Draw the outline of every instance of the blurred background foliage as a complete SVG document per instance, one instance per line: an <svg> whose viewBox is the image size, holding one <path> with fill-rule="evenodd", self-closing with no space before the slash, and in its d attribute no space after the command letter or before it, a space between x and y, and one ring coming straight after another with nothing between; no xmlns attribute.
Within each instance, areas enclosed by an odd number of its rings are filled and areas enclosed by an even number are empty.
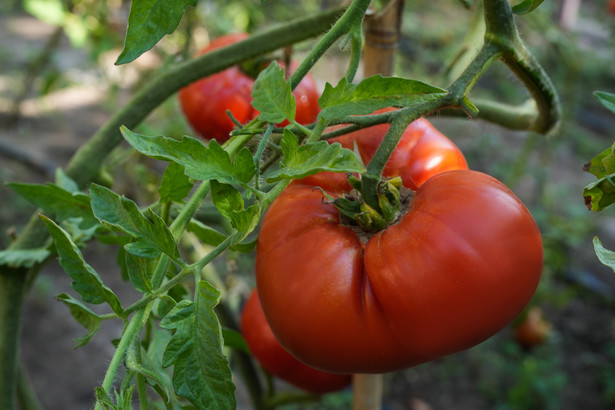
<svg viewBox="0 0 615 410"><path fill-rule="evenodd" d="M615 284L612 271L597 263L590 240L599 234L608 249L615 249L615 215L611 209L599 215L588 212L583 203L582 188L593 179L582 171L583 164L614 142L615 118L592 97L592 90L615 92L615 15L609 12L607 0L560 0L544 2L536 11L517 19L522 37L550 75L560 94L564 116L558 133L548 138L528 132L514 132L483 122L435 115L431 120L463 149L472 168L492 174L513 189L528 205L542 230L545 249L545 274L531 306L540 307L551 330L543 344L524 348L515 339L514 324L488 341L468 351L387 376L386 408L445 409L602 409L615 407ZM234 31L255 31L279 21L339 5L341 1L270 0L261 6L257 0L201 0L196 8L189 8L177 30L132 64L117 67L112 64L121 50L130 2L119 0L0 0L0 157L0 181L48 181L55 166L64 164L72 152L155 72L180 59L188 57L217 35ZM406 1L396 74L446 87L452 74L447 69L467 35L473 17L462 1ZM155 197L162 164L139 157L123 145L107 160L107 176L115 180L115 190L143 203ZM522 103L529 96L504 65L495 65L479 81L473 95L511 103ZM173 97L158 108L137 130L142 133L175 136L192 133ZM13 232L25 223L33 209L4 186L0 186L0 246L8 245ZM316 65L313 75L320 84L337 81L344 69L344 54L337 49ZM225 267L244 275L243 282L251 283L251 257L228 254ZM347 391L331 395L313 408L347 408L351 393ZM70 109L54 102L53 96L75 89L82 93L69 94ZM37 289L52 299L54 288L42 274ZM309 46L309 42L293 47L297 60ZM91 111L72 111L75 106Z"/></svg>

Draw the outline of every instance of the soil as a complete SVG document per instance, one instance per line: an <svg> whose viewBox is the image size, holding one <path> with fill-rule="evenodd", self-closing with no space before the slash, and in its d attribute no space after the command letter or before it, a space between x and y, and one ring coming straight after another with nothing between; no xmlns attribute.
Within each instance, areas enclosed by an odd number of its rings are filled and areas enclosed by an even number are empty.
<svg viewBox="0 0 615 410"><path fill-rule="evenodd" d="M615 407L615 275L597 261L591 245L591 238L598 234L605 245L615 250L615 219L585 211L581 191L592 178L580 171L585 160L574 146L554 143L548 176L550 189L558 192L553 206L567 209L557 221L537 216L554 259L547 262L538 300L554 330L546 344L530 351L523 350L514 342L511 326L505 329L493 338L473 349L401 372L386 375L384 405L386 409L442 410L521 409L601 410ZM55 167L65 165L71 156L109 117L112 111L105 102L109 92L98 84L96 72L83 52L73 49L63 37L53 62L72 79L69 85L41 97L29 95L22 106L21 117L13 127L0 127L0 181L41 182L52 180ZM84 335L84 329L69 316L66 307L55 300L55 295L64 292L74 294L68 277L56 263L49 263L41 272L27 299L21 335L21 354L27 373L45 409L85 409L93 406L93 387L100 384L114 349L110 341L121 334L121 323L105 322L98 335L87 345L75 350L73 339ZM8 117L11 100L19 86L30 51L40 49L54 29L24 14L0 19L0 58L0 121ZM436 118L434 122L448 135L462 135L455 142L470 153L469 162L474 169L487 170L507 150L520 150L526 137L524 133L509 132L485 123ZM84 252L85 258L126 304L138 297L123 284L114 261L114 249L93 243ZM0 189L0 226L3 230L0 242L3 248L8 242L7 229L14 227L17 233L34 209L2 185ZM525 202L538 207L542 187L533 176L524 174L514 189ZM471 135L499 135L505 144L495 156L480 157L483 147L494 148L493 140L488 136L478 142ZM607 146L610 142L591 129L582 128L588 135ZM564 267L559 266L557 258L565 258ZM249 408L243 400L240 408Z"/></svg>

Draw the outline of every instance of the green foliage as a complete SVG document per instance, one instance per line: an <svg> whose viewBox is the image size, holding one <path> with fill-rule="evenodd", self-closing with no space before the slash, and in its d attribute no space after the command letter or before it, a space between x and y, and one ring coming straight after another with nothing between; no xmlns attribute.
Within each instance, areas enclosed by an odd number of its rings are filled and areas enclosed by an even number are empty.
<svg viewBox="0 0 615 410"><path fill-rule="evenodd" d="M227 347L245 352L249 350L240 334L228 328L221 328L215 309L224 293L224 308L237 312L240 303L234 290L225 294L223 286L238 280L228 259L225 268L230 272L220 281L220 291L202 280L201 268L226 250L249 252L257 245L253 238L240 242L255 230L267 206L289 181L323 171L363 173L364 166L351 151L323 141L313 142L327 123L340 123L349 116L365 115L384 107L410 107L409 111L426 102L443 101L450 91L415 80L398 77L372 76L355 85L343 79L334 87L328 83L320 100L322 111L314 130L295 124L295 102L283 69L274 61L258 76L253 93L253 106L260 111L258 126L238 132L234 140L222 147L215 140L208 143L189 137L176 138L140 135L122 126L123 137L139 154L169 162L158 186L159 201L146 204L142 197L134 201L100 185L92 184L88 197L66 173L58 172L55 184L10 184L14 191L55 217L56 222L43 216L43 221L51 235L62 266L73 280L73 286L85 303L63 293L57 297L87 331L86 335L75 340L77 347L86 344L97 334L102 320L118 317L124 320L124 331L102 387L95 390L99 406L115 409L130 409L135 377L144 379L162 400L157 402L147 397L139 397L141 408L235 408L236 404ZM175 30L188 6L197 4L196 0L165 2L158 0L134 0L131 7L125 45L117 64L130 62L152 47L165 35ZM96 236L102 243L119 244L118 261L123 275L143 298L123 309L118 298L83 257L79 248ZM83 40L85 22L102 24L105 20L94 11L71 29L75 16L59 1L28 0L25 6L41 18L64 27L73 41ZM254 1L208 2L205 6L215 10L205 28L210 35L229 21L243 21L234 27L248 28L265 13ZM0 251L0 264L12 267L34 267L49 257L51 247ZM196 262L185 257L178 247L184 228L215 249ZM532 363L523 361L519 384L510 391L511 399L523 404L525 395L534 395L539 388L529 382L530 377L538 373ZM350 393L328 396L314 408L349 407ZM343 38L350 29L358 30L364 17L357 14L352 22L334 25L335 39ZM164 94L166 98L176 91L182 80L180 75L171 80L173 90L144 88L153 100ZM218 231L200 219L199 206L210 198L203 208L214 209ZM529 12L540 5L540 0L527 0L514 7L517 13ZM108 303L114 313L97 314L87 304ZM119 392L112 389L120 365L127 368ZM142 189L146 180L151 194L155 194L153 172L136 184ZM285 119L293 124L281 131L277 127L272 135L262 136L263 130L270 132ZM260 4L285 9L287 14L297 13L293 8L261 0ZM302 12L320 7L313 2L299 1ZM329 47L334 41L317 40L315 49ZM177 66L171 61L159 71L173 73ZM608 106L613 102L608 96L596 94ZM462 97L466 99L472 84L464 87ZM105 156L104 148L97 147L95 155ZM259 187L263 178L274 186ZM252 152L260 137L259 155ZM108 30L97 34L102 38L110 37ZM93 3L85 1L76 1L83 7ZM548 385L545 392L558 390Z"/></svg>
<svg viewBox="0 0 615 410"><path fill-rule="evenodd" d="M121 315L123 311L119 300L112 290L103 284L102 280L96 271L89 265L85 261L80 251L66 232L54 222L45 216L41 216L54 241L60 260L60 264L69 276L73 279L72 286L81 296L85 302L95 304L107 303L113 310L116 314Z"/></svg>
<svg viewBox="0 0 615 410"><path fill-rule="evenodd" d="M517 4L512 7L513 12L520 15L529 13L530 12L534 10L542 4L543 0L523 0L523 1Z"/></svg>
<svg viewBox="0 0 615 410"><path fill-rule="evenodd" d="M48 183L44 185L39 184L11 183L7 185L21 196L40 208L46 213L54 215L58 221L63 221L69 218L82 218L82 227L90 227L97 224L91 209L89 197L85 193L79 192L72 192L52 183Z"/></svg>
<svg viewBox="0 0 615 410"><path fill-rule="evenodd" d="M601 103L604 107L608 109L613 113L615 114L615 94L605 92L601 91L596 91L595 90L594 95Z"/></svg>
<svg viewBox="0 0 615 410"><path fill-rule="evenodd" d="M71 296L65 293L57 295L57 299L66 305L69 309L71 314L82 326L88 330L88 333L84 336L74 340L76 344L75 347L80 347L88 343L97 333L100 327L102 318L85 305Z"/></svg>
<svg viewBox="0 0 615 410"><path fill-rule="evenodd" d="M118 57L116 64L124 64L133 61L146 51L152 48L164 35L172 33L178 25L184 13L187 6L196 6L197 0L163 1L165 0L132 0L124 49Z"/></svg>
<svg viewBox="0 0 615 410"><path fill-rule="evenodd" d="M176 202L181 203L183 200L189 193L193 187L193 184L188 176L186 176L184 168L180 165L172 161L167 167L162 178L158 191L160 196L160 202Z"/></svg>
<svg viewBox="0 0 615 410"><path fill-rule="evenodd" d="M175 331L165 350L162 363L164 367L174 365L173 385L177 394L188 399L199 409L234 409L236 405L234 394L234 386L231 380L231 373L223 351L222 331L216 315L213 310L220 297L220 292L206 282L200 282L196 293L194 302L182 301L161 321L160 326L165 329L171 329Z"/></svg>
<svg viewBox="0 0 615 410"><path fill-rule="evenodd" d="M360 115L369 114L379 109L393 106L398 107L410 106L436 100L446 95L446 90L423 83L419 81L395 77L383 77L379 74L362 80L359 84L351 84L343 77L335 88L327 83L318 103L322 109L319 117L328 122L335 118L339 118L351 115Z"/></svg>
<svg viewBox="0 0 615 410"><path fill-rule="evenodd" d="M260 112L259 118L266 122L279 123L286 119L293 123L295 116L295 100L293 96L289 85L285 78L284 71L275 60L264 70L260 72L254 84L252 95L253 99L252 104L254 108Z"/></svg>
<svg viewBox="0 0 615 410"><path fill-rule="evenodd" d="M562 407L562 393L566 386L567 376L562 371L562 359L558 353L553 347L548 345L529 354L524 351L512 342L504 342L501 350L488 350L493 347L493 343L487 343L474 350L475 354L481 357L481 370L482 376L479 381L479 389L492 404L492 408L500 410L527 409L556 410Z"/></svg>
<svg viewBox="0 0 615 410"><path fill-rule="evenodd" d="M282 168L278 169L267 176L267 182L273 182L285 179L299 179L322 171L343 172L363 172L364 168L361 162L353 152L347 149L341 147L340 143L329 144L324 141L299 145L298 139L289 129L285 129L283 135L281 145L283 156Z"/></svg>
<svg viewBox="0 0 615 410"><path fill-rule="evenodd" d="M38 248L36 249L26 249L6 250L0 251L0 265L4 265L13 268L17 268L21 267L25 268L29 268L46 260L50 254L49 250L46 248Z"/></svg>
<svg viewBox="0 0 615 410"><path fill-rule="evenodd" d="M95 215L100 222L111 230L127 234L136 240L124 246L127 251L136 255L146 257L158 257L161 251L172 258L177 259L179 255L175 239L162 219L150 209L147 212L147 218L142 214L134 202L100 185L92 184L90 191L92 199L92 207Z"/></svg>
<svg viewBox="0 0 615 410"><path fill-rule="evenodd" d="M215 205L223 216L228 220L235 229L243 234L242 239L254 229L259 221L260 211L258 205L252 205L247 208L244 207L244 202L239 191L231 185L220 183L214 180L211 184L212 192L212 199Z"/></svg>
<svg viewBox="0 0 615 410"><path fill-rule="evenodd" d="M601 263L610 268L615 272L615 252L609 250L603 247L602 242L597 238L599 237L594 237L593 242L595 252L597 256Z"/></svg>
<svg viewBox="0 0 615 410"><path fill-rule="evenodd" d="M583 194L587 207L596 212L604 210L615 202L615 143L613 145L591 159L589 163L585 165L584 170L596 176L599 179L589 184L584 189ZM615 94L597 91L593 94L606 108L615 113Z"/></svg>
<svg viewBox="0 0 615 410"><path fill-rule="evenodd" d="M216 141L211 141L207 147L200 141L194 138L185 136L180 140L164 137L151 137L134 133L124 127L121 131L127 141L138 151L151 158L174 162L184 167L186 175L194 179L202 181L212 180L232 184L244 184L249 182L257 172L251 153L246 149L242 149L234 159L225 151L221 147Z"/></svg>

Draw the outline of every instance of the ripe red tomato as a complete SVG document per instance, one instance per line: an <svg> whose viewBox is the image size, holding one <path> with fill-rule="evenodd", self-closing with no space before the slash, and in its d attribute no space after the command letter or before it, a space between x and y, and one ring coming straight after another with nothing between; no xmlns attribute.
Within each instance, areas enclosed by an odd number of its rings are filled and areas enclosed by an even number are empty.
<svg viewBox="0 0 615 410"><path fill-rule="evenodd" d="M256 117L258 113L251 105L254 79L242 71L240 67L234 66L197 81L180 90L179 99L183 113L194 130L206 140L215 139L221 143L229 139L235 125L227 115L225 110L230 110L233 115L240 123L244 124ZM317 103L319 95L316 83L312 77L307 75L299 84L293 92L296 102L296 121L302 124L307 124L314 122L320 110ZM249 34L241 33L222 36L214 40L197 54L201 55L221 47L227 46L247 38Z"/></svg>
<svg viewBox="0 0 615 410"><path fill-rule="evenodd" d="M444 171L459 169L468 169L468 165L463 154L453 142L438 130L426 119L420 118L409 125L404 132L395 150L384 169L383 176L388 177L401 176L404 186L414 190L431 176ZM331 142L338 142L346 148L352 149L353 142L356 142L358 150L362 159L366 164L370 161L391 125L381 124L375 126L359 130L331 140ZM374 112L381 113L394 110L392 107Z"/></svg>
<svg viewBox="0 0 615 410"><path fill-rule="evenodd" d="M348 375L333 374L320 371L301 363L287 352L279 343L273 334L265 318L256 290L253 290L248 299L241 314L241 331L251 352L265 370L274 375L300 388L315 394L321 394L340 390L350 384L352 376Z"/></svg>
<svg viewBox="0 0 615 410"><path fill-rule="evenodd" d="M307 181L295 181L274 202L264 218L258 240L256 263L257 286L263 309L274 334L284 348L304 363L324 371L344 373L380 373L406 368L474 346L505 327L526 305L535 291L542 270L542 243L539 231L530 213L509 189L490 176L470 170L453 170L431 176L415 192L407 211L398 222L362 241L354 229L341 223L339 211L331 204L323 201L323 195ZM324 179L320 186L334 197L345 192L336 184L330 190Z"/></svg>

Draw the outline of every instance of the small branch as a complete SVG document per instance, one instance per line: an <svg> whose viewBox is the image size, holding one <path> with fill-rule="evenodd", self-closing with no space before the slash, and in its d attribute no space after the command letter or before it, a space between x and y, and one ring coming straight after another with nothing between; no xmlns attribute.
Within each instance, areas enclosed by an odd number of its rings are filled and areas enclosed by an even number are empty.
<svg viewBox="0 0 615 410"><path fill-rule="evenodd" d="M533 125L538 119L538 115L534 101L530 100L523 104L515 106L489 100L473 99L472 101L478 109L478 114L475 118L497 124L511 130L526 130L531 129ZM462 110L449 108L438 111L438 115L468 118L468 114Z"/></svg>
<svg viewBox="0 0 615 410"><path fill-rule="evenodd" d="M520 37L514 21L514 17L509 0L489 0L484 2L485 20L486 25L485 42L493 44L500 49L502 60L523 83L536 102L537 109L539 114L537 120L530 129L543 134L550 134L556 131L561 121L561 107L555 88L547 74L534 57L527 49Z"/></svg>
<svg viewBox="0 0 615 410"><path fill-rule="evenodd" d="M353 0L350 6L346 9L344 13L335 23L331 28L312 50L290 77L289 81L292 89L294 89L313 66L336 41L342 36L350 32L353 26L362 20L371 0Z"/></svg>
<svg viewBox="0 0 615 410"><path fill-rule="evenodd" d="M112 358L106 373L101 387L109 394L111 395L111 389L116 376L122 362L123 362L125 355L133 340L139 333L143 327L144 322L147 318L154 303L149 303L145 309L138 310L126 326L119 343ZM101 404L97 402L94 410L104 410Z"/></svg>

